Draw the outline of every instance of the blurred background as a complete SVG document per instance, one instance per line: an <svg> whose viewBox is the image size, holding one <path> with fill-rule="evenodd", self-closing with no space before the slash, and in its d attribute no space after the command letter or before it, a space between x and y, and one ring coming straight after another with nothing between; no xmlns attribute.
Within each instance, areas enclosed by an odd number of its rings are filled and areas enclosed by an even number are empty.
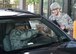
<svg viewBox="0 0 76 54"><path fill-rule="evenodd" d="M76 18L75 14L76 16L76 0L0 0L0 8L7 8L20 9L27 11L29 11L35 13L40 14L46 17L47 18L50 16L51 12L50 11L50 7L49 9L50 4L56 1L57 2L62 6L62 11L66 13L68 13L69 16L74 20Z"/></svg>

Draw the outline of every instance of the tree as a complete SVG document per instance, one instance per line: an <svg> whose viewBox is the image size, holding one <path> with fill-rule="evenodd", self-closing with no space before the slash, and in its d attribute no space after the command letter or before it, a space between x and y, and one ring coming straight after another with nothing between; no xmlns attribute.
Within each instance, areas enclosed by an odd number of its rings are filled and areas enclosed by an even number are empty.
<svg viewBox="0 0 76 54"><path fill-rule="evenodd" d="M19 4L19 0L14 0L15 4Z"/></svg>
<svg viewBox="0 0 76 54"><path fill-rule="evenodd" d="M29 4L37 4L41 1L39 0L27 0L25 1Z"/></svg>
<svg viewBox="0 0 76 54"><path fill-rule="evenodd" d="M28 10L30 10L32 12L38 12L38 8L37 10L36 7L37 9L40 2L40 0L26 0L26 2L28 5Z"/></svg>

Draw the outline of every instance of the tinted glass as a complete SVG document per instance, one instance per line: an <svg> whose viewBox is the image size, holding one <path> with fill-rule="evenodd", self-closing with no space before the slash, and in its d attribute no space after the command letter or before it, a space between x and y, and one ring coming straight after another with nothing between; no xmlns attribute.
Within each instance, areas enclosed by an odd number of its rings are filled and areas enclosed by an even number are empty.
<svg viewBox="0 0 76 54"><path fill-rule="evenodd" d="M3 41L3 47L5 48L2 48L6 51L10 51L14 50L21 49L25 48L38 46L47 44L55 42L54 43L61 41L63 41L63 42L68 39L67 37L62 34L60 34L60 35L55 32L56 31L54 27L53 29L50 28L46 25L41 22L42 21L36 20L30 20L27 22L28 21L23 22L19 21L21 22L9 23L4 23L0 24L0 26L2 29L1 33L0 34L5 37L1 37L4 38L0 41Z"/></svg>

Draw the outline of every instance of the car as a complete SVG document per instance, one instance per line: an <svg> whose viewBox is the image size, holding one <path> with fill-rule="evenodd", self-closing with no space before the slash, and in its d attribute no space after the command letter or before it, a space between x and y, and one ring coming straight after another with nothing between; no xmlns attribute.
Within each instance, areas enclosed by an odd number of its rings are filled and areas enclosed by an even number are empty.
<svg viewBox="0 0 76 54"><path fill-rule="evenodd" d="M49 20L45 17L39 14L32 13L28 11L21 10L9 9L0 9L0 53L5 54L76 54L76 40L75 40L66 33L61 29L53 22Z"/></svg>

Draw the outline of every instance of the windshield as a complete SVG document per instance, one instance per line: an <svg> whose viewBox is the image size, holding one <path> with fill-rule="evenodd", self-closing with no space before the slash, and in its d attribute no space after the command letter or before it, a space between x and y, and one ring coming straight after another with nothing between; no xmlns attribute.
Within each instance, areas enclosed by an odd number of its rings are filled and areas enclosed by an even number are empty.
<svg viewBox="0 0 76 54"><path fill-rule="evenodd" d="M34 19L32 20L26 21L26 20L23 22L24 21L20 22L22 21L18 22L16 22L12 23L14 22L8 23L2 23L0 24L0 28L3 28L1 30L3 31L0 31L2 33L0 33L3 37L2 38L3 43L3 47L5 51L10 51L20 49L32 47L43 45L47 44L51 43L49 44L55 43L60 41L64 41L63 42L68 40L68 38L62 34L54 32L56 31L54 26L52 29L52 27L48 27L47 24L42 23L40 20ZM45 20L44 22L46 23ZM49 25L51 25L50 23ZM59 32L58 30L57 32Z"/></svg>

